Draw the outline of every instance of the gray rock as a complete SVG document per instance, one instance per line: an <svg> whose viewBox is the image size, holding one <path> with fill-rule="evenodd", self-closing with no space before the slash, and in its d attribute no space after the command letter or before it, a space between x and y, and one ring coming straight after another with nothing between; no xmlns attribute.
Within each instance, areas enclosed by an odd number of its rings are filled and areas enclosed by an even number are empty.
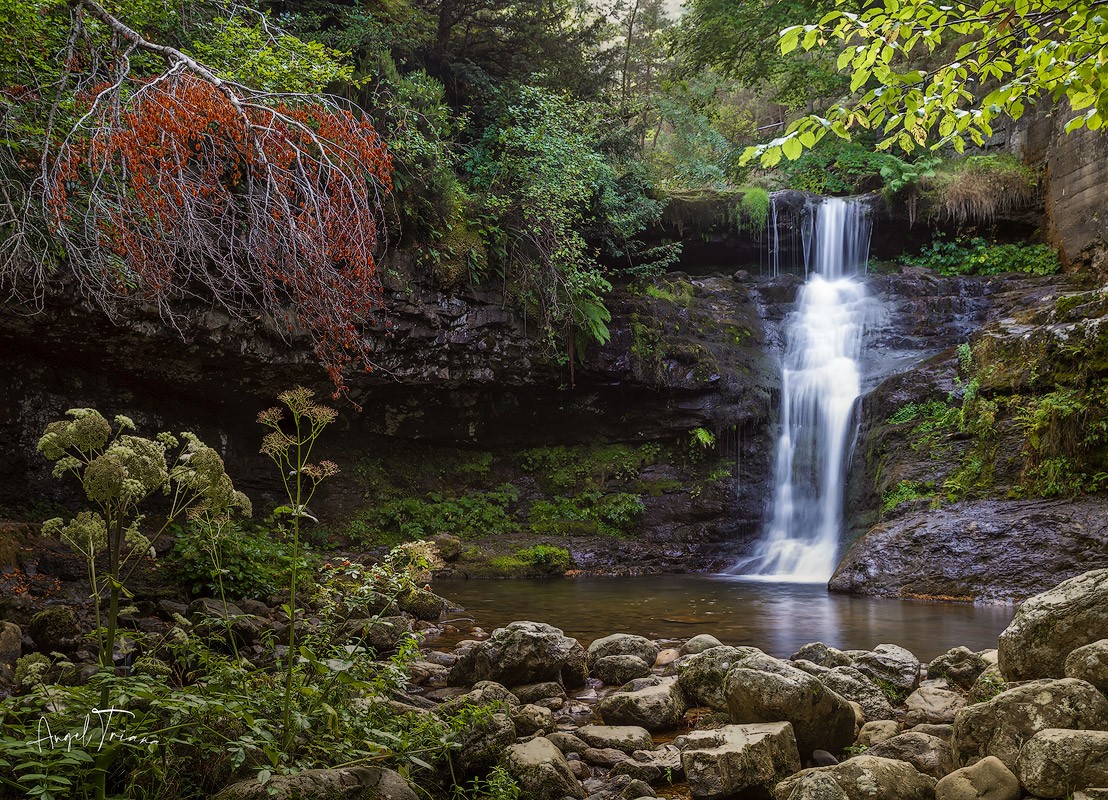
<svg viewBox="0 0 1108 800"><path fill-rule="evenodd" d="M764 655L763 651L753 647L741 647L719 646L680 659L677 663L678 681L692 703L723 711L727 710L727 705L723 690L726 674L745 659L754 655Z"/></svg>
<svg viewBox="0 0 1108 800"><path fill-rule="evenodd" d="M1035 796L1043 798L1066 798L1073 789L1108 786L1108 731L1045 729L1032 736L1020 749L1016 771L1024 787Z"/></svg>
<svg viewBox="0 0 1108 800"><path fill-rule="evenodd" d="M630 759L629 755L619 750L612 748L588 748L580 754L582 759L587 763L593 766L598 766L609 768L617 764Z"/></svg>
<svg viewBox="0 0 1108 800"><path fill-rule="evenodd" d="M862 707L866 721L896 719L896 714L882 689L867 676L854 667L840 665L821 674L817 677L825 686L849 700L856 702Z"/></svg>
<svg viewBox="0 0 1108 800"><path fill-rule="evenodd" d="M791 724L784 722L724 726L716 730L695 731L679 738L676 743L681 750L681 763L693 798L708 800L730 797L743 792L757 792L767 795L777 783L800 769L800 758Z"/></svg>
<svg viewBox="0 0 1108 800"><path fill-rule="evenodd" d="M966 707L957 713L951 742L956 765L967 766L989 755L999 758L1009 769L1016 770L1020 747L1039 731L1052 728L1108 730L1108 700L1088 683L1072 679L1031 681L1008 689L989 701Z"/></svg>
<svg viewBox="0 0 1108 800"><path fill-rule="evenodd" d="M524 704L510 712L510 717L515 727L517 736L523 737L530 736L536 733L547 733L554 730L554 715L550 710L533 704Z"/></svg>
<svg viewBox="0 0 1108 800"><path fill-rule="evenodd" d="M546 738L556 745L564 754L568 754L572 753L577 754L584 752L590 746L583 740L572 733L560 732L556 731L546 735Z"/></svg>
<svg viewBox="0 0 1108 800"><path fill-rule="evenodd" d="M592 675L607 685L621 686L632 680L650 675L652 667L636 655L611 655L602 657L596 660L592 667Z"/></svg>
<svg viewBox="0 0 1108 800"><path fill-rule="evenodd" d="M1074 791L1073 800L1108 800L1108 788L1102 787L1087 787L1086 789Z"/></svg>
<svg viewBox="0 0 1108 800"><path fill-rule="evenodd" d="M940 738L922 733L909 731L874 745L867 751L867 755L900 760L911 764L916 770L937 780L954 771L955 766L950 745Z"/></svg>
<svg viewBox="0 0 1108 800"><path fill-rule="evenodd" d="M1055 587L1031 598L1020 606L1010 624L999 636L999 666L1007 681L1014 681L1063 676L1065 659L1074 649L1108 637L1108 569L1099 569L1064 581Z"/></svg>
<svg viewBox="0 0 1108 800"><path fill-rule="evenodd" d="M1108 639L1102 639L1072 650L1066 658L1064 665L1065 676L1087 681L1103 693L1108 693Z"/></svg>
<svg viewBox="0 0 1108 800"><path fill-rule="evenodd" d="M953 735L953 724L918 724L909 730L913 732L923 733L940 738L949 744Z"/></svg>
<svg viewBox="0 0 1108 800"><path fill-rule="evenodd" d="M397 773L389 769L377 767L347 767L343 768L307 770L291 776L275 776L263 785L253 778L233 784L220 791L212 800L301 800L305 798L327 798L331 800L363 800L370 797L379 800L418 800L417 796L404 779Z"/></svg>
<svg viewBox="0 0 1108 800"><path fill-rule="evenodd" d="M71 653L78 649L81 642L81 628L75 611L68 606L56 605L42 610L32 616L27 627L27 632L34 643L38 651L48 654L54 652Z"/></svg>
<svg viewBox="0 0 1108 800"><path fill-rule="evenodd" d="M832 777L821 772L816 771L807 773L796 782L786 800L849 800L849 796Z"/></svg>
<svg viewBox="0 0 1108 800"><path fill-rule="evenodd" d="M682 690L675 678L650 677L634 680L617 692L602 699L596 706L596 711L607 724L614 725L640 726L650 731L662 731L678 726L689 706Z"/></svg>
<svg viewBox="0 0 1108 800"><path fill-rule="evenodd" d="M773 793L775 800L788 800L796 787L810 775L821 774L831 778L840 788L849 800L933 800L935 779L920 773L908 763L902 761L876 757L865 754L850 759L834 766L805 770L779 783Z"/></svg>
<svg viewBox="0 0 1108 800"><path fill-rule="evenodd" d="M698 654L712 648L723 646L721 642L715 637L709 634L699 634L686 641L679 649L680 655Z"/></svg>
<svg viewBox="0 0 1108 800"><path fill-rule="evenodd" d="M590 746L598 748L614 748L629 754L639 750L650 750L654 749L654 743L649 732L644 727L632 726L589 725L579 728L575 733L576 737Z"/></svg>
<svg viewBox="0 0 1108 800"><path fill-rule="evenodd" d="M792 661L805 660L824 667L831 668L852 665L852 659L840 650L819 642L806 644L790 657Z"/></svg>
<svg viewBox="0 0 1108 800"><path fill-rule="evenodd" d="M882 644L854 659L853 666L880 686L890 686L901 692L905 696L917 688L920 678L921 665L917 658L905 648L890 644Z"/></svg>
<svg viewBox="0 0 1108 800"><path fill-rule="evenodd" d="M14 623L5 621L0 623L0 665L12 666L21 655L22 645L22 632L20 626Z"/></svg>
<svg viewBox="0 0 1108 800"><path fill-rule="evenodd" d="M847 700L824 686L819 680L795 668L787 662L764 655L756 655L745 660L727 674L724 690L731 718L734 723L750 723L787 721L792 723L800 752L804 757L816 749L838 752L854 741L855 712Z"/></svg>
<svg viewBox="0 0 1108 800"><path fill-rule="evenodd" d="M441 704L437 709L440 714L451 716L470 706L483 706L495 712L511 714L521 705L515 695L505 687L493 681L481 681L474 685L471 690Z"/></svg>
<svg viewBox="0 0 1108 800"><path fill-rule="evenodd" d="M998 666L990 665L980 674L968 693L968 702L973 703L985 702L992 699L1005 689L1005 682Z"/></svg>
<svg viewBox="0 0 1108 800"><path fill-rule="evenodd" d="M555 681L529 684L514 687L510 690L522 704L534 703L539 700L565 696L564 686Z"/></svg>
<svg viewBox="0 0 1108 800"><path fill-rule="evenodd" d="M971 651L963 646L951 649L934 659L928 664L927 671L928 679L945 678L952 684L965 690L969 690L982 672L990 665L981 655Z"/></svg>
<svg viewBox="0 0 1108 800"><path fill-rule="evenodd" d="M556 681L569 688L583 685L588 673L585 668L585 651L576 640L565 636L562 631L547 624L523 621L510 623L507 627L495 630L487 640L477 643L461 655L450 671L449 685L460 686L468 685L484 680L493 680L506 685L517 685Z"/></svg>
<svg viewBox="0 0 1108 800"><path fill-rule="evenodd" d="M660 649L654 642L641 636L626 634L614 634L592 641L587 651L587 664L591 670L598 660L606 656L629 655L636 656L648 665L653 665Z"/></svg>
<svg viewBox="0 0 1108 800"><path fill-rule="evenodd" d="M502 763L506 770L519 783L523 796L532 800L562 800L566 797L585 798L585 790L574 775L560 750L546 738L538 737L526 742L509 746L504 753Z"/></svg>
<svg viewBox="0 0 1108 800"><path fill-rule="evenodd" d="M956 713L966 705L965 697L957 692L928 687L921 687L907 697L905 704L906 710L904 724L909 727L921 724L944 724L953 723Z"/></svg>
<svg viewBox="0 0 1108 800"><path fill-rule="evenodd" d="M956 770L938 781L935 787L935 800L1018 800L1021 796L1020 780L997 758L989 756L969 766Z"/></svg>
<svg viewBox="0 0 1108 800"><path fill-rule="evenodd" d="M452 758L456 760L457 771L463 775L483 775L499 761L504 749L513 743L517 737L514 725L507 714L498 713L468 719L456 734L460 747L455 751Z"/></svg>
<svg viewBox="0 0 1108 800"><path fill-rule="evenodd" d="M877 720L864 723L855 742L859 745L867 748L899 735L900 729L897 722L890 720Z"/></svg>

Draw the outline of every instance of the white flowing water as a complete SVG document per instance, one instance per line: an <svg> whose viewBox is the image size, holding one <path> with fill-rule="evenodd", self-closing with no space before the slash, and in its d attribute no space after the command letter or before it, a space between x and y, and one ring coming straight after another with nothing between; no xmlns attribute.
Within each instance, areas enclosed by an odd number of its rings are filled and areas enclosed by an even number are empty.
<svg viewBox="0 0 1108 800"><path fill-rule="evenodd" d="M782 380L781 430L776 450L775 485L770 521L752 557L741 562L731 571L767 580L803 582L827 582L837 563L848 457L853 431L853 408L861 390L860 354L869 303L861 280L868 260L870 221L866 205L859 199L826 198L815 207L811 241L805 248L808 277L798 296L796 311L789 317Z"/></svg>

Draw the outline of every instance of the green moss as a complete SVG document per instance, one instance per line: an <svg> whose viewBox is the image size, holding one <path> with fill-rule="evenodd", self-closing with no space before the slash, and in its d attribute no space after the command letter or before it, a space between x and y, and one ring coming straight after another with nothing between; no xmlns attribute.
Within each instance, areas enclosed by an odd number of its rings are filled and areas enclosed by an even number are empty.
<svg viewBox="0 0 1108 800"><path fill-rule="evenodd" d="M933 485L929 485L919 482L902 480L891 490L884 493L882 500L882 513L887 514L903 503L924 499L932 499L935 495Z"/></svg>
<svg viewBox="0 0 1108 800"><path fill-rule="evenodd" d="M388 545L444 534L456 536L462 539L473 539L488 535L501 535L515 531L519 527L511 512L511 507L518 499L518 492L512 484L503 484L491 491L472 491L456 496L448 496L435 492L429 493L423 497L406 497L364 509L349 521L346 531L347 536L365 544Z"/></svg>

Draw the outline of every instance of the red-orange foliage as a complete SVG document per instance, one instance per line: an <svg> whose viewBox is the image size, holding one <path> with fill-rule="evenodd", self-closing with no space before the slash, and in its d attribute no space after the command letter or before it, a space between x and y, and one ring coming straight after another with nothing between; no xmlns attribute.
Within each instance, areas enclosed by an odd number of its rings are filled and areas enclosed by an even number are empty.
<svg viewBox="0 0 1108 800"><path fill-rule="evenodd" d="M237 314L256 306L292 331L294 326L289 309L312 338L317 353L338 388L348 365L369 365L369 345L362 329L379 306L380 286L376 273L381 195L391 189L391 159L371 122L337 106L300 98L271 103L233 93L186 71L171 72L153 79L97 88L91 93L82 135L72 135L58 149L48 181L47 202L55 232L65 241L71 268L92 296L106 305L122 295L139 295L172 316L176 301L189 297L209 298Z"/></svg>

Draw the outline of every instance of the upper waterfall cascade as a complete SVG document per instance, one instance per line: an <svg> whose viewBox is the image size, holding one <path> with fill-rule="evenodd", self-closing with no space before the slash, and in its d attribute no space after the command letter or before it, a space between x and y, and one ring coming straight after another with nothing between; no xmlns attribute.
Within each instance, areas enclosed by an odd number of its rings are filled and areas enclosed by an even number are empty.
<svg viewBox="0 0 1108 800"><path fill-rule="evenodd" d="M769 580L824 583L831 577L837 562L842 519L846 469L853 436L854 405L861 392L861 356L866 318L872 306L860 277L865 273L868 257L871 222L866 201L856 198L827 198L812 207L812 223L805 227L803 249L808 279L799 292L796 308L787 321L787 345L783 363L779 436L777 444L772 509L763 536L752 556L736 565L731 572Z"/></svg>

